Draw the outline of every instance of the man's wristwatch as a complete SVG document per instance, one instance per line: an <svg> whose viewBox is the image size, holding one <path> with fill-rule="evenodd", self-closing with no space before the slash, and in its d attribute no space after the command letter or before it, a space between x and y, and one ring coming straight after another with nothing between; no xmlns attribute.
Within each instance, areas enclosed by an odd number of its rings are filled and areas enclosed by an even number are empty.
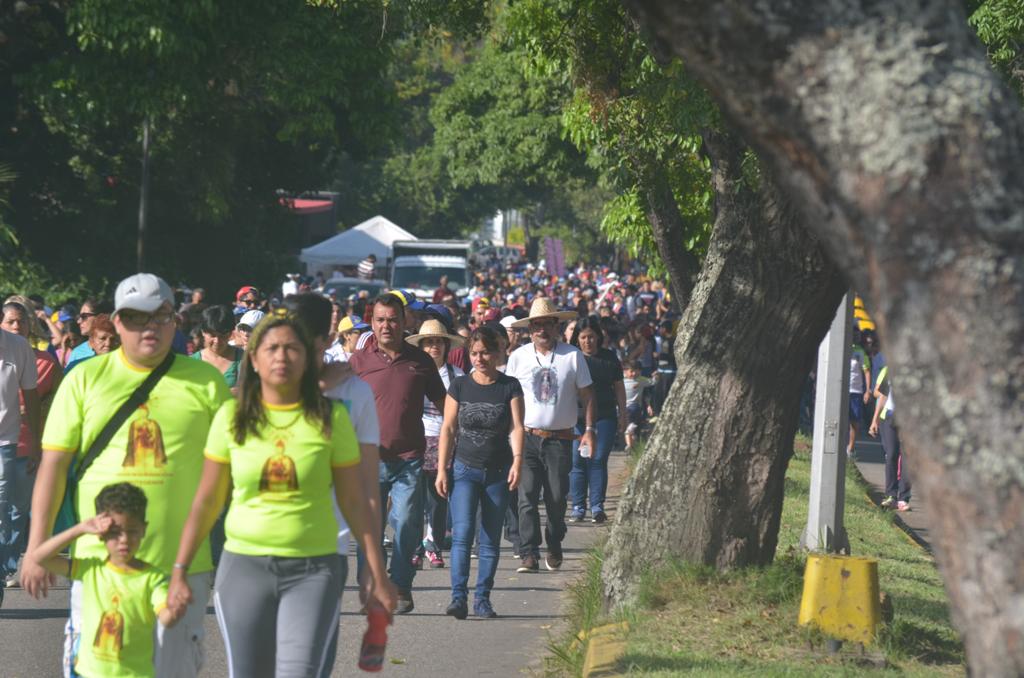
<svg viewBox="0 0 1024 678"><path fill-rule="evenodd" d="M596 430L596 428L592 426L586 426L585 428L585 432L595 432Z"/></svg>

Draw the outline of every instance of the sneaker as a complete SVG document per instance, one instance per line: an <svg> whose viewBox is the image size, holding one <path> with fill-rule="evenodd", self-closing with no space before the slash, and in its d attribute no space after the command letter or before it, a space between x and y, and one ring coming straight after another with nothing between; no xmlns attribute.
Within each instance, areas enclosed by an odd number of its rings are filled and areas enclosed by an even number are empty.
<svg viewBox="0 0 1024 678"><path fill-rule="evenodd" d="M856 461L857 457L856 455L856 451L852 449L847 449L846 454L848 459L851 460Z"/></svg>
<svg viewBox="0 0 1024 678"><path fill-rule="evenodd" d="M446 615L451 616L459 620L464 620L468 615L468 607L465 599L453 599L446 610Z"/></svg>
<svg viewBox="0 0 1024 678"><path fill-rule="evenodd" d="M880 502L880 507L887 509L892 508L896 502L895 497L888 496Z"/></svg>
<svg viewBox="0 0 1024 678"><path fill-rule="evenodd" d="M399 589L397 599L397 605L395 611L396 614L406 614L411 613L414 609L414 604L411 592L410 590Z"/></svg>
<svg viewBox="0 0 1024 678"><path fill-rule="evenodd" d="M513 552L512 557L514 559L520 559L521 557L521 555L517 552Z"/></svg>
<svg viewBox="0 0 1024 678"><path fill-rule="evenodd" d="M487 598L480 598L475 600L474 605L474 615L483 618L496 618L498 615L494 610L489 599Z"/></svg>
<svg viewBox="0 0 1024 678"><path fill-rule="evenodd" d="M446 567L442 556L439 552L433 551L427 551L427 558L429 559L430 567L434 569L440 569Z"/></svg>
<svg viewBox="0 0 1024 678"><path fill-rule="evenodd" d="M517 572L522 573L535 573L539 571L539 566L538 557L531 554L529 555L522 556L522 560L520 565L517 569Z"/></svg>
<svg viewBox="0 0 1024 678"><path fill-rule="evenodd" d="M592 522L596 524L602 524L606 522L607 518L606 514L603 511L599 510L593 514L592 518Z"/></svg>
<svg viewBox="0 0 1024 678"><path fill-rule="evenodd" d="M898 501L896 511L903 512L911 510L910 501Z"/></svg>
<svg viewBox="0 0 1024 678"><path fill-rule="evenodd" d="M423 557L419 553L415 553L411 559L411 563L414 569L419 570L423 569Z"/></svg>
<svg viewBox="0 0 1024 678"><path fill-rule="evenodd" d="M576 507L572 511L569 516L568 522L573 523L578 523L584 520L585 514L585 509Z"/></svg>
<svg viewBox="0 0 1024 678"><path fill-rule="evenodd" d="M9 589L16 588L20 588L20 583L18 575L16 573L8 576L5 582L4 587Z"/></svg>
<svg viewBox="0 0 1024 678"><path fill-rule="evenodd" d="M545 557L545 566L550 571L556 571L561 567L563 560L562 552L560 546L557 548L549 547Z"/></svg>

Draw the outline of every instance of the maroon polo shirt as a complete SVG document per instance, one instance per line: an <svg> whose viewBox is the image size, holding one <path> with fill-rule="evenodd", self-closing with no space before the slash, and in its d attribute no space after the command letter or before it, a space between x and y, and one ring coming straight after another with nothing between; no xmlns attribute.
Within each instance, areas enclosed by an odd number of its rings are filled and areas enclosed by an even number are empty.
<svg viewBox="0 0 1024 678"><path fill-rule="evenodd" d="M393 360L375 344L353 354L349 362L357 374L369 384L375 395L380 431L380 460L391 462L422 457L425 447L424 431L422 421L424 397L432 400L442 412L446 390L433 360L423 351L404 342L401 353Z"/></svg>

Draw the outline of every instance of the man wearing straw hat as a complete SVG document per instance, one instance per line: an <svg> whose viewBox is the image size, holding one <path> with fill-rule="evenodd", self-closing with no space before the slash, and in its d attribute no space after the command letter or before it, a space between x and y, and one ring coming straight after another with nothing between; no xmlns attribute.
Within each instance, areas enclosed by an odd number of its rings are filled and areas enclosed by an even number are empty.
<svg viewBox="0 0 1024 678"><path fill-rule="evenodd" d="M528 317L510 324L512 328L528 328L532 342L519 348L509 357L505 373L519 379L524 392L525 415L524 422L526 431L523 463L519 489L519 525L522 562L518 572L538 572L541 538L539 508L540 495L543 490L547 521L544 538L546 544L545 565L549 571L560 569L563 557L561 543L566 531L565 514L571 464L571 443L580 405L585 408L586 427L581 443L593 448L595 444L592 381L585 358L579 349L560 341L559 322L577 316L573 311L558 311L549 298L541 297L533 301Z"/></svg>

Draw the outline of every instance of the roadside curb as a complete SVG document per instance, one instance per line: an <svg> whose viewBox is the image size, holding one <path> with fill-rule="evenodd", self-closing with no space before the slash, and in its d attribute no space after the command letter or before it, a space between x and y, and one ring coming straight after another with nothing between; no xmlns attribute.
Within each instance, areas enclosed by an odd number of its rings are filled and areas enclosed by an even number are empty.
<svg viewBox="0 0 1024 678"><path fill-rule="evenodd" d="M932 548L929 543L925 540L909 525L902 518L898 512L891 511L893 524L904 533L908 540L930 555L934 555ZM854 468L861 482L862 487L866 500L879 510L888 513L889 511L881 507L880 503L884 495L877 491L864 476L860 469L854 463Z"/></svg>
<svg viewBox="0 0 1024 678"><path fill-rule="evenodd" d="M629 629L628 621L593 628L589 631L581 632L582 640L589 639L582 671L583 678L610 678L626 675L619 670L618 664L621 657L625 655L627 643L626 636Z"/></svg>

